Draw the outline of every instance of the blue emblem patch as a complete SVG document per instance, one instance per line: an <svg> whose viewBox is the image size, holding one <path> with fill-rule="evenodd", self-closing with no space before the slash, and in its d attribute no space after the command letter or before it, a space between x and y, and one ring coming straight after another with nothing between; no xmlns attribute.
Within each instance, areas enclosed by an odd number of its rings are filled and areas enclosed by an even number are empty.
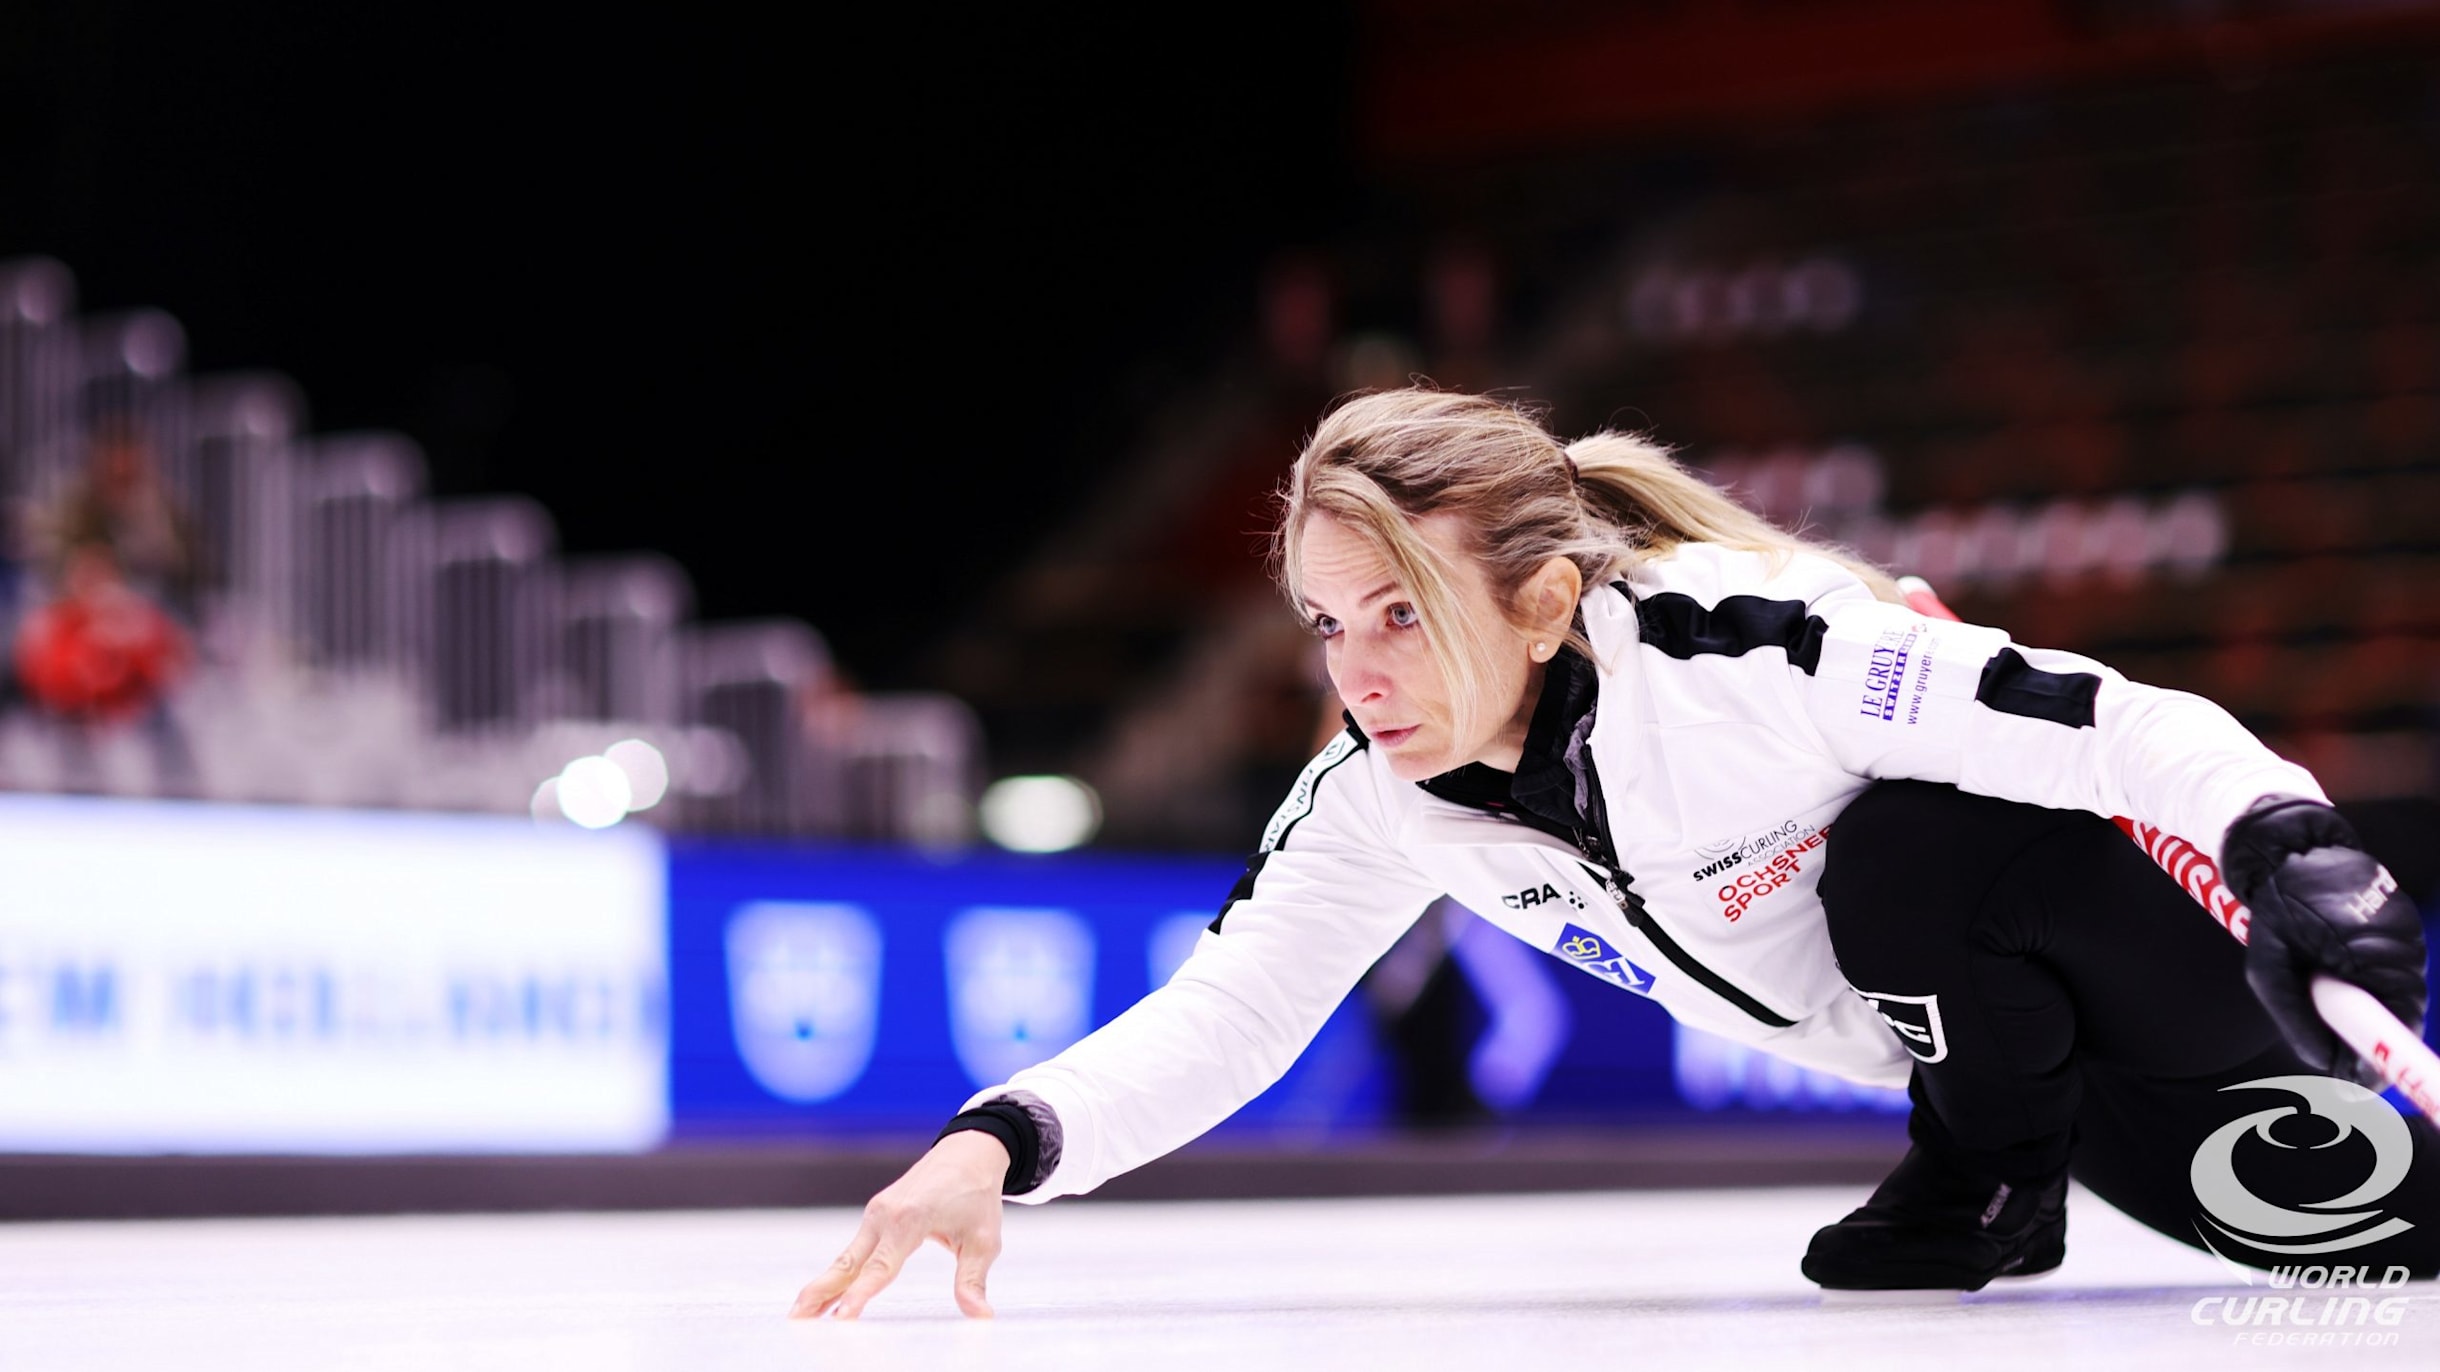
<svg viewBox="0 0 2440 1372"><path fill-rule="evenodd" d="M1653 983L1652 975L1629 961L1617 950L1596 934L1572 924L1565 924L1553 953L1587 972L1640 995L1649 995Z"/></svg>

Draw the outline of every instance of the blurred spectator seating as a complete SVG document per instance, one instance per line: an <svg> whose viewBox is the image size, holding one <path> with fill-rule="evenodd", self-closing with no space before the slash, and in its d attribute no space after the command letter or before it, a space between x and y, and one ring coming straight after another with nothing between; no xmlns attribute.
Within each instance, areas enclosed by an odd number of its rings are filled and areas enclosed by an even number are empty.
<svg viewBox="0 0 2440 1372"><path fill-rule="evenodd" d="M970 711L949 697L866 695L849 690L810 625L696 626L685 573L657 557L562 560L550 514L523 498L432 501L417 448L398 434L308 435L299 390L279 376L187 377L184 331L159 311L80 317L72 274L54 260L0 262L0 499L12 513L0 551L0 623L15 646L15 693L0 697L0 786L239 800L484 810L559 818L551 781L567 764L631 737L650 744L667 776L650 820L693 830L954 843L970 838L982 743Z"/></svg>

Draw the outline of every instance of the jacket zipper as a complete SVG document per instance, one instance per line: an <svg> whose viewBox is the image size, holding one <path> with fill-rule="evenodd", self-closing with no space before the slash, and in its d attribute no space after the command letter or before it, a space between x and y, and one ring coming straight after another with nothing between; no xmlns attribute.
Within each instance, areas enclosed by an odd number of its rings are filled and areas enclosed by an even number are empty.
<svg viewBox="0 0 2440 1372"><path fill-rule="evenodd" d="M1795 1021L1782 1016L1687 953L1648 910L1641 898L1631 891L1632 876L1624 872L1607 837L1606 804L1588 752L1584 760L1593 827L1575 832L1576 846L1594 860L1580 865L1600 882L1631 928L1641 932L1659 953L1685 975L1761 1023L1776 1028L1792 1027Z"/></svg>

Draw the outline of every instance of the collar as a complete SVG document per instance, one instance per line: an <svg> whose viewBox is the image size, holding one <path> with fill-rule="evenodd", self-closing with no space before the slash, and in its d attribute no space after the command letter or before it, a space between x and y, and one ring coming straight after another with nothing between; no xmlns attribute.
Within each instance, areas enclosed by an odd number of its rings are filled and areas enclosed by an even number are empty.
<svg viewBox="0 0 2440 1372"><path fill-rule="evenodd" d="M1582 828L1586 814L1577 767L1570 764L1570 754L1580 753L1594 713L1598 692L1598 676L1591 661L1564 644L1547 666L1517 770L1512 774L1473 762L1418 783L1426 792L1455 803L1512 816L1541 827Z"/></svg>

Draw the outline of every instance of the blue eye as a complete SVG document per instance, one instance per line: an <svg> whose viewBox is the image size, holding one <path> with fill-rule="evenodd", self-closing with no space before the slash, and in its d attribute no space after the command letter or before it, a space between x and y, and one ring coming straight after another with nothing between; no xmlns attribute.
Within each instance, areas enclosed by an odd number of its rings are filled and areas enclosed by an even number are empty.
<svg viewBox="0 0 2440 1372"><path fill-rule="evenodd" d="M1419 616L1411 605L1400 603L1391 606L1388 612L1390 621L1395 626L1401 628L1412 628L1419 622Z"/></svg>
<svg viewBox="0 0 2440 1372"><path fill-rule="evenodd" d="M1326 615L1315 615L1308 622L1309 629L1318 636L1327 638L1337 635L1340 627L1336 620Z"/></svg>

